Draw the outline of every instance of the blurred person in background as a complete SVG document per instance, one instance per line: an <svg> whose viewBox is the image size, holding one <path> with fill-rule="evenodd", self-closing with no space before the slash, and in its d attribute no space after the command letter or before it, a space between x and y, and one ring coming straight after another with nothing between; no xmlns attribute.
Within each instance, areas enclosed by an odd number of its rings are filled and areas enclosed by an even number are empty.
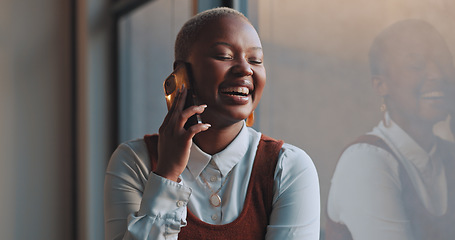
<svg viewBox="0 0 455 240"><path fill-rule="evenodd" d="M450 90L454 80L455 73L452 56L446 43L436 29L428 23L420 20L403 20L392 25L381 32L373 41L369 54L373 88L383 99L383 119L372 131L362 136L347 147L341 155L332 178L327 211L329 217L326 232L326 239L410 240L423 239L453 239L455 235L455 147L453 143L437 137L433 132L433 125L446 119L454 104Z"/></svg>

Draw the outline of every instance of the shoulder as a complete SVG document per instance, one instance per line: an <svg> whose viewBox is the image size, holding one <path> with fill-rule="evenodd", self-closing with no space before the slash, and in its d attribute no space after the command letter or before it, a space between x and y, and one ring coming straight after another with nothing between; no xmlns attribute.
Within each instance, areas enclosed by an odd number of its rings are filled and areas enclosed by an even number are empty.
<svg viewBox="0 0 455 240"><path fill-rule="evenodd" d="M274 200L282 199L287 204L289 199L292 202L296 201L302 204L308 204L314 209L319 208L319 177L315 166L309 155L303 150L291 144L284 143L281 148L279 158L276 166L274 178L275 186L275 191ZM307 197L304 196L311 196L311 199Z"/></svg>
<svg viewBox="0 0 455 240"><path fill-rule="evenodd" d="M144 139L140 138L137 139L131 140L120 144L114 152L112 156L115 156L124 157L133 155L138 157L147 154L148 156L147 149Z"/></svg>
<svg viewBox="0 0 455 240"><path fill-rule="evenodd" d="M312 176L317 178L317 172L313 161L309 155L303 150L293 145L287 143L283 143L280 152L276 168L276 172L277 174L281 173L287 175L291 177L303 174Z"/></svg>
<svg viewBox="0 0 455 240"><path fill-rule="evenodd" d="M313 162L309 155L303 150L293 145L283 142L285 141L275 139L266 135L258 133L260 134L260 139L263 143L268 144L271 148L272 146L279 152L278 155L277 169L282 169L285 165L288 167L298 167L299 169L306 168L314 168ZM257 133L254 129L250 129Z"/></svg>
<svg viewBox="0 0 455 240"><path fill-rule="evenodd" d="M310 156L303 150L302 149L295 146L287 143L283 143L282 148L281 146L280 156L283 160L284 161L291 163L306 164L310 164L312 166L313 162Z"/></svg>
<svg viewBox="0 0 455 240"><path fill-rule="evenodd" d="M317 175L317 171L313 162L309 155L303 150L293 145L284 142L284 141L275 139L259 132L258 132L252 128L248 128L250 136L255 136L256 139L259 139L266 144L270 144L279 149L275 149L278 151L278 158L275 169L275 180L279 179L287 175L292 178L292 177L301 173L308 173L311 175Z"/></svg>
<svg viewBox="0 0 455 240"><path fill-rule="evenodd" d="M371 186L376 183L392 182L395 186L400 186L399 173L399 169L400 165L398 160L387 150L381 147L367 143L358 142L347 147L341 155L336 166L335 171L332 177L331 186L331 192L335 189L343 189L355 186L360 189L359 185L364 186Z"/></svg>
<svg viewBox="0 0 455 240"><path fill-rule="evenodd" d="M392 165L394 166L398 164L398 162L391 151L383 147L378 146L370 143L362 142L358 142L348 146L341 154L337 165L337 169L341 165L345 165L352 166L350 165L361 166L370 166L373 168L380 166L388 166Z"/></svg>
<svg viewBox="0 0 455 240"><path fill-rule="evenodd" d="M149 158L147 147L143 138L140 139L130 140L119 145L110 158L109 163L107 169L108 172L119 173L129 173L134 172L134 174L148 175L151 170L151 164Z"/></svg>

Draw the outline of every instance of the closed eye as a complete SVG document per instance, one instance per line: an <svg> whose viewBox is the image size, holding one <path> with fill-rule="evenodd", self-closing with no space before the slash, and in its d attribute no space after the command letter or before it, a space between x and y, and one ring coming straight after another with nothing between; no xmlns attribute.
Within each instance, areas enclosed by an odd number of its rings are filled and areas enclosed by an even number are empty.
<svg viewBox="0 0 455 240"><path fill-rule="evenodd" d="M214 57L215 59L224 61L227 60L232 60L233 58L232 56L226 55L219 55Z"/></svg>
<svg viewBox="0 0 455 240"><path fill-rule="evenodd" d="M258 59L249 59L248 61L253 64L262 64L262 60Z"/></svg>

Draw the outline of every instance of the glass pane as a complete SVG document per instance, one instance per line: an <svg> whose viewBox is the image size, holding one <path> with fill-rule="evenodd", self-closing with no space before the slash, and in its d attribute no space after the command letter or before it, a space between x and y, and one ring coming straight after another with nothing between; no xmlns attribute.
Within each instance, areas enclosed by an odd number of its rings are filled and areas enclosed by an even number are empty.
<svg viewBox="0 0 455 240"><path fill-rule="evenodd" d="M339 157L345 146L361 135L372 130L383 117L380 108L383 99L373 90L368 57L369 48L374 38L385 28L398 21L411 18L424 20L434 26L445 40L451 52L455 53L455 32L453 26L455 18L455 4L450 0L390 0L378 1L352 0L344 1L322 0L284 1L262 0L252 2L256 5L247 7L249 11L257 11L258 28L264 48L267 73L267 86L260 104L259 128L263 133L282 139L307 151L314 161L319 173L321 188L322 226L325 225L327 200L331 178Z"/></svg>
<svg viewBox="0 0 455 240"><path fill-rule="evenodd" d="M154 0L119 20L119 49L120 69L119 98L120 105L119 114L120 127L119 132L119 142L141 137L147 133L156 133L167 111L162 86L165 77L169 75L172 70L174 41L179 30L185 21L191 17L192 9L192 0Z"/></svg>

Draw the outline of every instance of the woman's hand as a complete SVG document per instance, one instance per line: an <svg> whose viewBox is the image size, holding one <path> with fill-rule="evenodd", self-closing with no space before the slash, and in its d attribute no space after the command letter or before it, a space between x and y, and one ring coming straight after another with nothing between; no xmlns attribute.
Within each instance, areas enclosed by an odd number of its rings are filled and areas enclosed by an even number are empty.
<svg viewBox="0 0 455 240"><path fill-rule="evenodd" d="M191 106L183 110L187 92L186 88L180 89L174 102L166 116L159 130L158 155L158 162L155 174L159 175L170 180L177 182L180 175L184 170L189 160L190 149L192 144L192 138L199 132L207 130L212 125L200 123L185 129L184 126L188 119L195 114L201 114L207 105Z"/></svg>

